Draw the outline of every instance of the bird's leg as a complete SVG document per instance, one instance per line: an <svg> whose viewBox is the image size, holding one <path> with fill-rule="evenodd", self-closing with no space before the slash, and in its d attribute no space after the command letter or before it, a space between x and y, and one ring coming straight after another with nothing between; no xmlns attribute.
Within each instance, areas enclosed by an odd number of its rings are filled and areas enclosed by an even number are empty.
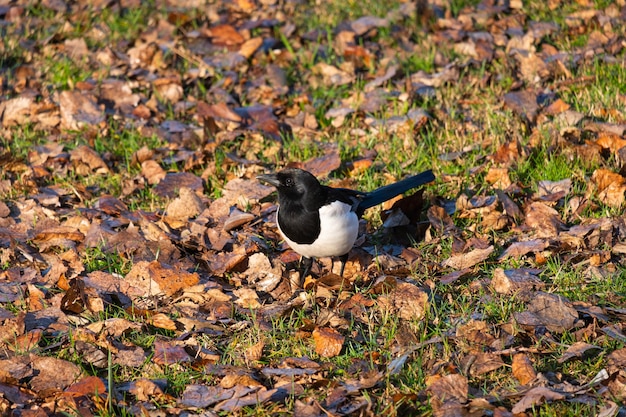
<svg viewBox="0 0 626 417"><path fill-rule="evenodd" d="M303 283L305 281L304 280L311 270L313 262L313 258L311 258L303 256L301 259L300 266L300 270L301 274L300 278Z"/></svg>
<svg viewBox="0 0 626 417"><path fill-rule="evenodd" d="M348 259L348 257L349 253L345 253L347 254L342 255L339 257L341 264L340 273L340 277L343 277L345 266Z"/></svg>

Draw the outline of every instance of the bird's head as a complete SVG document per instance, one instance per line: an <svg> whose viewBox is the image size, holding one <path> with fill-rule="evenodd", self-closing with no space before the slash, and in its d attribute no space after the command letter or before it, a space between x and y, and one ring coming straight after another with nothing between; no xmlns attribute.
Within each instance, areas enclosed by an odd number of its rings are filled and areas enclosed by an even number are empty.
<svg viewBox="0 0 626 417"><path fill-rule="evenodd" d="M298 168L287 168L276 173L266 174L256 176L260 181L265 182L276 187L278 192L279 204L287 204L290 202L299 203L307 207L308 205L307 201L319 198L319 195L323 189L316 177L309 172Z"/></svg>

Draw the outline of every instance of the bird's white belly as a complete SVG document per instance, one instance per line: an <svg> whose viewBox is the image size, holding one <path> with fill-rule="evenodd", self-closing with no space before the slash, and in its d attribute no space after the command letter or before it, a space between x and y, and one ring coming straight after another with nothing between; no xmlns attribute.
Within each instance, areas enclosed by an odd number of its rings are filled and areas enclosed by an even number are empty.
<svg viewBox="0 0 626 417"><path fill-rule="evenodd" d="M312 244L299 244L290 240L278 227L284 239L293 250L303 256L308 257L325 257L340 256L349 252L353 245L358 235L358 218L355 212L352 211L350 206L337 201L325 206L320 209L320 235Z"/></svg>

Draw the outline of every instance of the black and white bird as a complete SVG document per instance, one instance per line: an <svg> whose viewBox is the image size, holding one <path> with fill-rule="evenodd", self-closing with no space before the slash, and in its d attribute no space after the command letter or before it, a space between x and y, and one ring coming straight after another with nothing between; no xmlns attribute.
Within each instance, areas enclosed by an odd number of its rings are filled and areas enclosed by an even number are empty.
<svg viewBox="0 0 626 417"><path fill-rule="evenodd" d="M306 277L312 265L313 258L328 257L339 257L341 264L340 274L342 277L349 252L357 239L359 220L365 210L412 189L433 181L435 178L431 170L426 171L370 192L363 192L342 188L334 188L320 184L316 177L309 172L301 169L288 168L276 173L260 175L257 179L275 186L278 192L278 208L276 216L278 228L285 241L296 252L302 256L302 278Z"/></svg>

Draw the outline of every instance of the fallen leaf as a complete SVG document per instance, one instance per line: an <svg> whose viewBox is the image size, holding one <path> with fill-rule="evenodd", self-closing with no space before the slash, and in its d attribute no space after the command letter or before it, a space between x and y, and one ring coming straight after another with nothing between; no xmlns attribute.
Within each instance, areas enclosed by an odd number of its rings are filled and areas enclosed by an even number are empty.
<svg viewBox="0 0 626 417"><path fill-rule="evenodd" d="M528 391L521 400L516 403L511 410L514 414L521 413L530 408L542 405L547 402L564 400L567 397L563 394L546 387L535 387Z"/></svg>
<svg viewBox="0 0 626 417"><path fill-rule="evenodd" d="M535 231L536 236L541 237L555 237L563 230L565 230L565 224L561 221L559 213L556 210L541 202L532 202L527 208L525 221L528 226Z"/></svg>
<svg viewBox="0 0 626 417"><path fill-rule="evenodd" d="M578 321L578 313L567 299L558 295L541 292L537 292L533 297L528 307L528 311L534 314L550 331L560 333L570 330L575 326Z"/></svg>
<svg viewBox="0 0 626 417"><path fill-rule="evenodd" d="M583 342L576 342L568 347L568 348L557 361L561 363L575 359L573 358L583 359L588 356L593 354L597 354L596 350L601 350L600 347Z"/></svg>
<svg viewBox="0 0 626 417"><path fill-rule="evenodd" d="M166 341L156 340L154 344L154 355L152 359L156 364L163 365L169 365L182 362L190 362L192 359L182 346L171 342Z"/></svg>
<svg viewBox="0 0 626 417"><path fill-rule="evenodd" d="M508 294L520 291L530 291L543 288L545 285L538 277L525 270L520 269L510 270L505 270L501 268L495 268L491 281L491 285L497 293L504 294Z"/></svg>
<svg viewBox="0 0 626 417"><path fill-rule="evenodd" d="M596 186L598 191L597 198L604 203L614 207L621 207L624 202L624 193L626 190L626 179L618 174L605 169L597 169L592 175L591 180Z"/></svg>
<svg viewBox="0 0 626 417"><path fill-rule="evenodd" d="M522 353L518 353L513 355L512 366L512 371L513 375L518 381L522 385L526 385L534 381L537 376L537 373L534 368L530 359L526 354Z"/></svg>
<svg viewBox="0 0 626 417"><path fill-rule="evenodd" d="M448 258L442 262L442 266L451 268L459 270L463 270L471 267L476 265L481 262L485 261L491 254L494 250L494 246L489 246L488 248L482 249L475 249L469 252L464 254L454 255Z"/></svg>
<svg viewBox="0 0 626 417"><path fill-rule="evenodd" d="M314 340L316 353L321 356L327 358L336 356L340 353L344 343L345 337L336 330L328 327L317 327L312 334Z"/></svg>

